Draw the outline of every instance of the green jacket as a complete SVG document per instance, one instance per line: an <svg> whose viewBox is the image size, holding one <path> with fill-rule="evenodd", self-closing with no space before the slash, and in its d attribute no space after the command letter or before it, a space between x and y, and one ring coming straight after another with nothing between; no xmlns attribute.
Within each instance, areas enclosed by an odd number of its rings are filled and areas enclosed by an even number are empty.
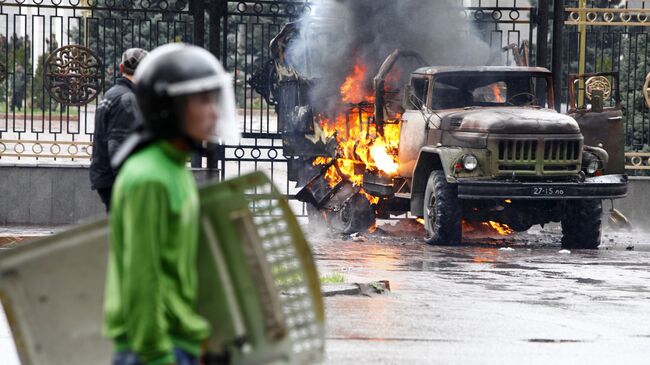
<svg viewBox="0 0 650 365"><path fill-rule="evenodd" d="M144 364L174 364L173 348L177 347L199 356L201 341L209 336L209 324L195 312L197 297L197 274L196 261L198 238L199 210L197 190L193 176L185 167L188 155L177 150L167 142L159 141L136 153L126 161L119 173L114 187L110 219L111 233L111 242L104 308L104 331L106 336L112 339L118 352L127 351L135 352Z"/></svg>

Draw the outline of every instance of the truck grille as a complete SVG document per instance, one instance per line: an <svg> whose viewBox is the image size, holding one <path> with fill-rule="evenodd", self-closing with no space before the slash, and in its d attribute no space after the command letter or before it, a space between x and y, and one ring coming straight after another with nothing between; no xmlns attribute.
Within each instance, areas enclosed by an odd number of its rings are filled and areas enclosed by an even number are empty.
<svg viewBox="0 0 650 365"><path fill-rule="evenodd" d="M580 154L580 141L551 140L545 142L544 149L544 161L555 162L570 161L574 161L579 160Z"/></svg>
<svg viewBox="0 0 650 365"><path fill-rule="evenodd" d="M507 173L542 174L575 173L579 172L582 155L582 141L575 139L506 139L497 141L497 164L499 173Z"/></svg>
<svg viewBox="0 0 650 365"><path fill-rule="evenodd" d="M538 140L520 140L516 141L510 140L512 141L503 141L499 142L499 161L524 162L532 162L536 161L537 153L537 148Z"/></svg>

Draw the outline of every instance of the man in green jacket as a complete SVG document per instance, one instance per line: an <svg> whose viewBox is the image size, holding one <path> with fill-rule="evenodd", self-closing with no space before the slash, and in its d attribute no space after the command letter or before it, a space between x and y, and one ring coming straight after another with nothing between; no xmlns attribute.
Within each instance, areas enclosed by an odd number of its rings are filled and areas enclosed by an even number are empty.
<svg viewBox="0 0 650 365"><path fill-rule="evenodd" d="M199 207L197 189L193 177L186 167L190 153L200 150L204 142L235 138L238 134L236 126L232 80L215 57L199 47L171 43L156 49L141 63L136 72L136 94L143 118L143 129L127 139L112 164L120 167L112 197L113 205L110 216L111 248L106 286L104 332L113 341L115 349L114 365L169 365L197 365L201 355L200 344L209 337L210 325L196 311L198 293L196 260L199 228Z"/></svg>

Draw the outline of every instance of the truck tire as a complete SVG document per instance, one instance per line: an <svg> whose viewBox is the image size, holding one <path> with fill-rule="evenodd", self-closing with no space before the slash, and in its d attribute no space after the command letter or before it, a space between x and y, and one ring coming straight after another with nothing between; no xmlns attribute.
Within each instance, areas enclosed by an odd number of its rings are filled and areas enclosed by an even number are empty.
<svg viewBox="0 0 650 365"><path fill-rule="evenodd" d="M360 232L358 233L366 233L371 227L375 225L376 219L376 213L374 208L370 203L367 198L360 194L356 194L346 202L339 212L328 212L328 222L331 230L336 233L350 234Z"/></svg>
<svg viewBox="0 0 650 365"><path fill-rule="evenodd" d="M457 245L461 243L462 235L461 221L462 219L462 210L460 205L460 201L457 196L457 186L447 182L444 171L433 171L428 179L425 191L423 216L425 223L425 240L427 244L436 245Z"/></svg>
<svg viewBox="0 0 650 365"><path fill-rule="evenodd" d="M562 247L569 249L597 249L601 241L602 209L602 202L599 200L581 200L567 203L565 216L562 220L562 230L563 234L562 241Z"/></svg>

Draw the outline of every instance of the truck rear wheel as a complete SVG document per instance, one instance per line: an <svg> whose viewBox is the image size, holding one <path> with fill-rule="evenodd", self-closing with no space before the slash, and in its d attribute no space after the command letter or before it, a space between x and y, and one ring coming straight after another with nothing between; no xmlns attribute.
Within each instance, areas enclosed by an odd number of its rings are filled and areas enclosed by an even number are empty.
<svg viewBox="0 0 650 365"><path fill-rule="evenodd" d="M423 213L425 224L425 242L432 245L457 245L461 243L462 233L461 225L462 215L462 211L459 200L457 196L457 187L447 182L446 177L443 171L433 171L428 179L425 192L424 208Z"/></svg>
<svg viewBox="0 0 650 365"><path fill-rule="evenodd" d="M597 249L600 244L601 240L602 210L602 202L599 200L581 200L567 203L565 216L562 220L562 230L563 234L562 241L562 247L570 249Z"/></svg>

